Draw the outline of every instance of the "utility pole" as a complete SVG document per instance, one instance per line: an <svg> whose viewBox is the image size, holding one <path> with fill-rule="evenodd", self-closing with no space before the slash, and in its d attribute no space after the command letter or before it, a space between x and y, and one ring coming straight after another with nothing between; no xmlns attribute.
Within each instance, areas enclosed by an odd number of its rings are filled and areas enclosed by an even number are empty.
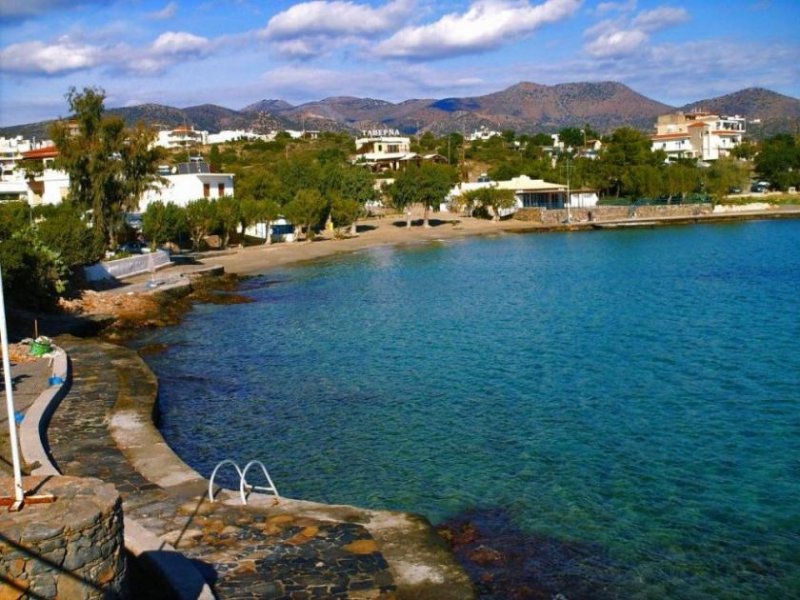
<svg viewBox="0 0 800 600"><path fill-rule="evenodd" d="M567 183L566 196L566 201L567 217L566 222L567 224L571 223L571 210L570 187L570 179L571 163L570 159L566 159L566 179Z"/></svg>

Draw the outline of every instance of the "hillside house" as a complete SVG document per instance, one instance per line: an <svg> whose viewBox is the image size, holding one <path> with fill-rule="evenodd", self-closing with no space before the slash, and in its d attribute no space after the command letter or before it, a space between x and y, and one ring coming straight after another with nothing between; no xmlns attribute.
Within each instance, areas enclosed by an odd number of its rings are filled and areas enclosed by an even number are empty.
<svg viewBox="0 0 800 600"><path fill-rule="evenodd" d="M485 141L490 139L493 137L502 136L501 132L490 130L486 127L482 126L469 135L467 138L468 141Z"/></svg>
<svg viewBox="0 0 800 600"><path fill-rule="evenodd" d="M219 144L242 140L253 140L270 141L274 140L276 133L274 132L270 135L258 134L252 131L246 130L223 130L218 133L209 133L207 137L207 144Z"/></svg>
<svg viewBox="0 0 800 600"><path fill-rule="evenodd" d="M448 159L438 154L421 155L410 150L410 138L398 136L380 136L363 137L356 139L356 155L352 162L357 165L365 166L377 173L401 171L412 163L418 165L425 161L440 163L446 163Z"/></svg>
<svg viewBox="0 0 800 600"><path fill-rule="evenodd" d="M157 138L153 143L154 146L158 146L170 149L175 148L185 148L200 145L204 145L208 143L208 131L200 130L196 130L192 127L186 126L180 126L174 129L159 131Z"/></svg>
<svg viewBox="0 0 800 600"><path fill-rule="evenodd" d="M667 155L668 159L691 158L707 161L728 156L733 148L741 143L746 130L746 121L744 117L736 116L721 116L711 113L697 111L686 114L680 112L659 116L656 126L656 133L651 136L652 150L663 150Z"/></svg>

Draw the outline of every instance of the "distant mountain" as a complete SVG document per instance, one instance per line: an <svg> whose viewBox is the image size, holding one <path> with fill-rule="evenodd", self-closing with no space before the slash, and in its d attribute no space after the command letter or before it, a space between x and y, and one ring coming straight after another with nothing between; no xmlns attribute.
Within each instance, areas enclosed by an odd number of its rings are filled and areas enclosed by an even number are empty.
<svg viewBox="0 0 800 600"><path fill-rule="evenodd" d="M626 125L650 130L658 115L671 111L672 107L645 97L621 84L612 82L559 84L554 86L546 86L528 82L523 82L499 92L473 98L451 98L437 101L430 107L456 115L456 122L467 122L467 129L471 129L473 122L489 123L498 128L528 132L541 131L554 131L569 126L581 126L587 123L602 132Z"/></svg>
<svg viewBox="0 0 800 600"><path fill-rule="evenodd" d="M730 115L736 114L746 117L750 122L748 128L750 133L759 137L771 135L780 132L796 132L800 123L800 100L765 89L753 87L745 89L734 93L692 103L680 108L685 112L700 110L714 113Z"/></svg>
<svg viewBox="0 0 800 600"><path fill-rule="evenodd" d="M750 132L757 135L767 135L781 131L795 131L800 121L800 100L758 88L752 88L724 96L692 103L678 109L643 96L626 86L617 82L569 83L550 86L523 81L502 91L476 97L432 99L415 99L394 103L378 99L338 96L294 106L280 99L265 99L249 105L239 111L215 105L207 104L180 109L157 104L111 109L110 113L120 115L130 124L140 121L159 127L170 128L184 124L213 132L225 129L252 129L262 132L280 129L309 129L355 132L372 129L396 129L407 134L425 131L441 134L453 131L468 133L480 127L525 133L554 132L564 127L589 125L599 131L606 132L621 126L632 126L648 132L653 131L657 115L679 110L688 111L701 109L726 114L739 114L761 122L750 127ZM0 129L1 136L45 137L50 121Z"/></svg>
<svg viewBox="0 0 800 600"><path fill-rule="evenodd" d="M249 105L241 109L241 112L263 112L277 114L291 110L294 106L283 100L277 99L264 99Z"/></svg>

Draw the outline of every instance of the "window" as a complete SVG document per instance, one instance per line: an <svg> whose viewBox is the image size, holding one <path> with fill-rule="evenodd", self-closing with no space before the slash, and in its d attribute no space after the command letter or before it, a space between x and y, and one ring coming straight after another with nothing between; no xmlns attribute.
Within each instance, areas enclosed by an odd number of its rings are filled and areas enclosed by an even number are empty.
<svg viewBox="0 0 800 600"><path fill-rule="evenodd" d="M203 186L203 194L204 198L208 198L210 195L210 184L208 183L204 183Z"/></svg>
<svg viewBox="0 0 800 600"><path fill-rule="evenodd" d="M225 194L225 187L224 183L219 183L218 186L218 197L223 197Z"/></svg>

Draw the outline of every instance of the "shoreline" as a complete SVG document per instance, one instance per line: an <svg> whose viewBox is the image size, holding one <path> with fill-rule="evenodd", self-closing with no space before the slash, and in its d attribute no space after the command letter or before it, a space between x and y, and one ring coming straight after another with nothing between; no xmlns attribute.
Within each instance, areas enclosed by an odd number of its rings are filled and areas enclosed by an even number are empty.
<svg viewBox="0 0 800 600"><path fill-rule="evenodd" d="M193 264L174 264L155 275L143 274L125 279L116 287L100 291L84 290L80 297L62 302L63 314L53 319L56 329L70 330L57 325L58 321L76 320L91 324L94 329L89 336L118 343L135 336L142 329L178 324L195 302L214 301L213 289L218 288L235 293L243 278L266 274L276 269L292 267L362 251L385 247L400 248L432 243L488 236L598 231L635 228L644 229L701 224L723 224L757 220L800 219L800 205L753 211L736 211L699 215L689 214L672 216L586 220L569 223L544 224L514 219L494 221L445 213L434 213L429 229L421 226L422 211L412 213L413 227L407 228L400 214L360 221L358 236L337 238L330 232L325 232L312 242L300 241L267 245L261 244L197 253ZM220 275L222 283L207 286L197 283L204 280L203 274ZM163 285L150 286L153 280Z"/></svg>
<svg viewBox="0 0 800 600"><path fill-rule="evenodd" d="M205 265L220 265L226 273L241 276L251 276L263 274L277 268L292 266L340 255L387 246L399 248L433 242L463 239L475 237L514 234L576 232L640 226L650 228L681 225L712 224L773 219L800 219L800 206L756 211L739 211L715 214L584 221L552 225L512 219L499 222L455 215L436 213L428 229L421 227L421 214L413 214L414 225L409 229L405 227L405 222L389 217L361 221L358 226L363 229L357 236L337 239L327 234L312 242L300 241L231 249L224 251L202 253L201 263Z"/></svg>

